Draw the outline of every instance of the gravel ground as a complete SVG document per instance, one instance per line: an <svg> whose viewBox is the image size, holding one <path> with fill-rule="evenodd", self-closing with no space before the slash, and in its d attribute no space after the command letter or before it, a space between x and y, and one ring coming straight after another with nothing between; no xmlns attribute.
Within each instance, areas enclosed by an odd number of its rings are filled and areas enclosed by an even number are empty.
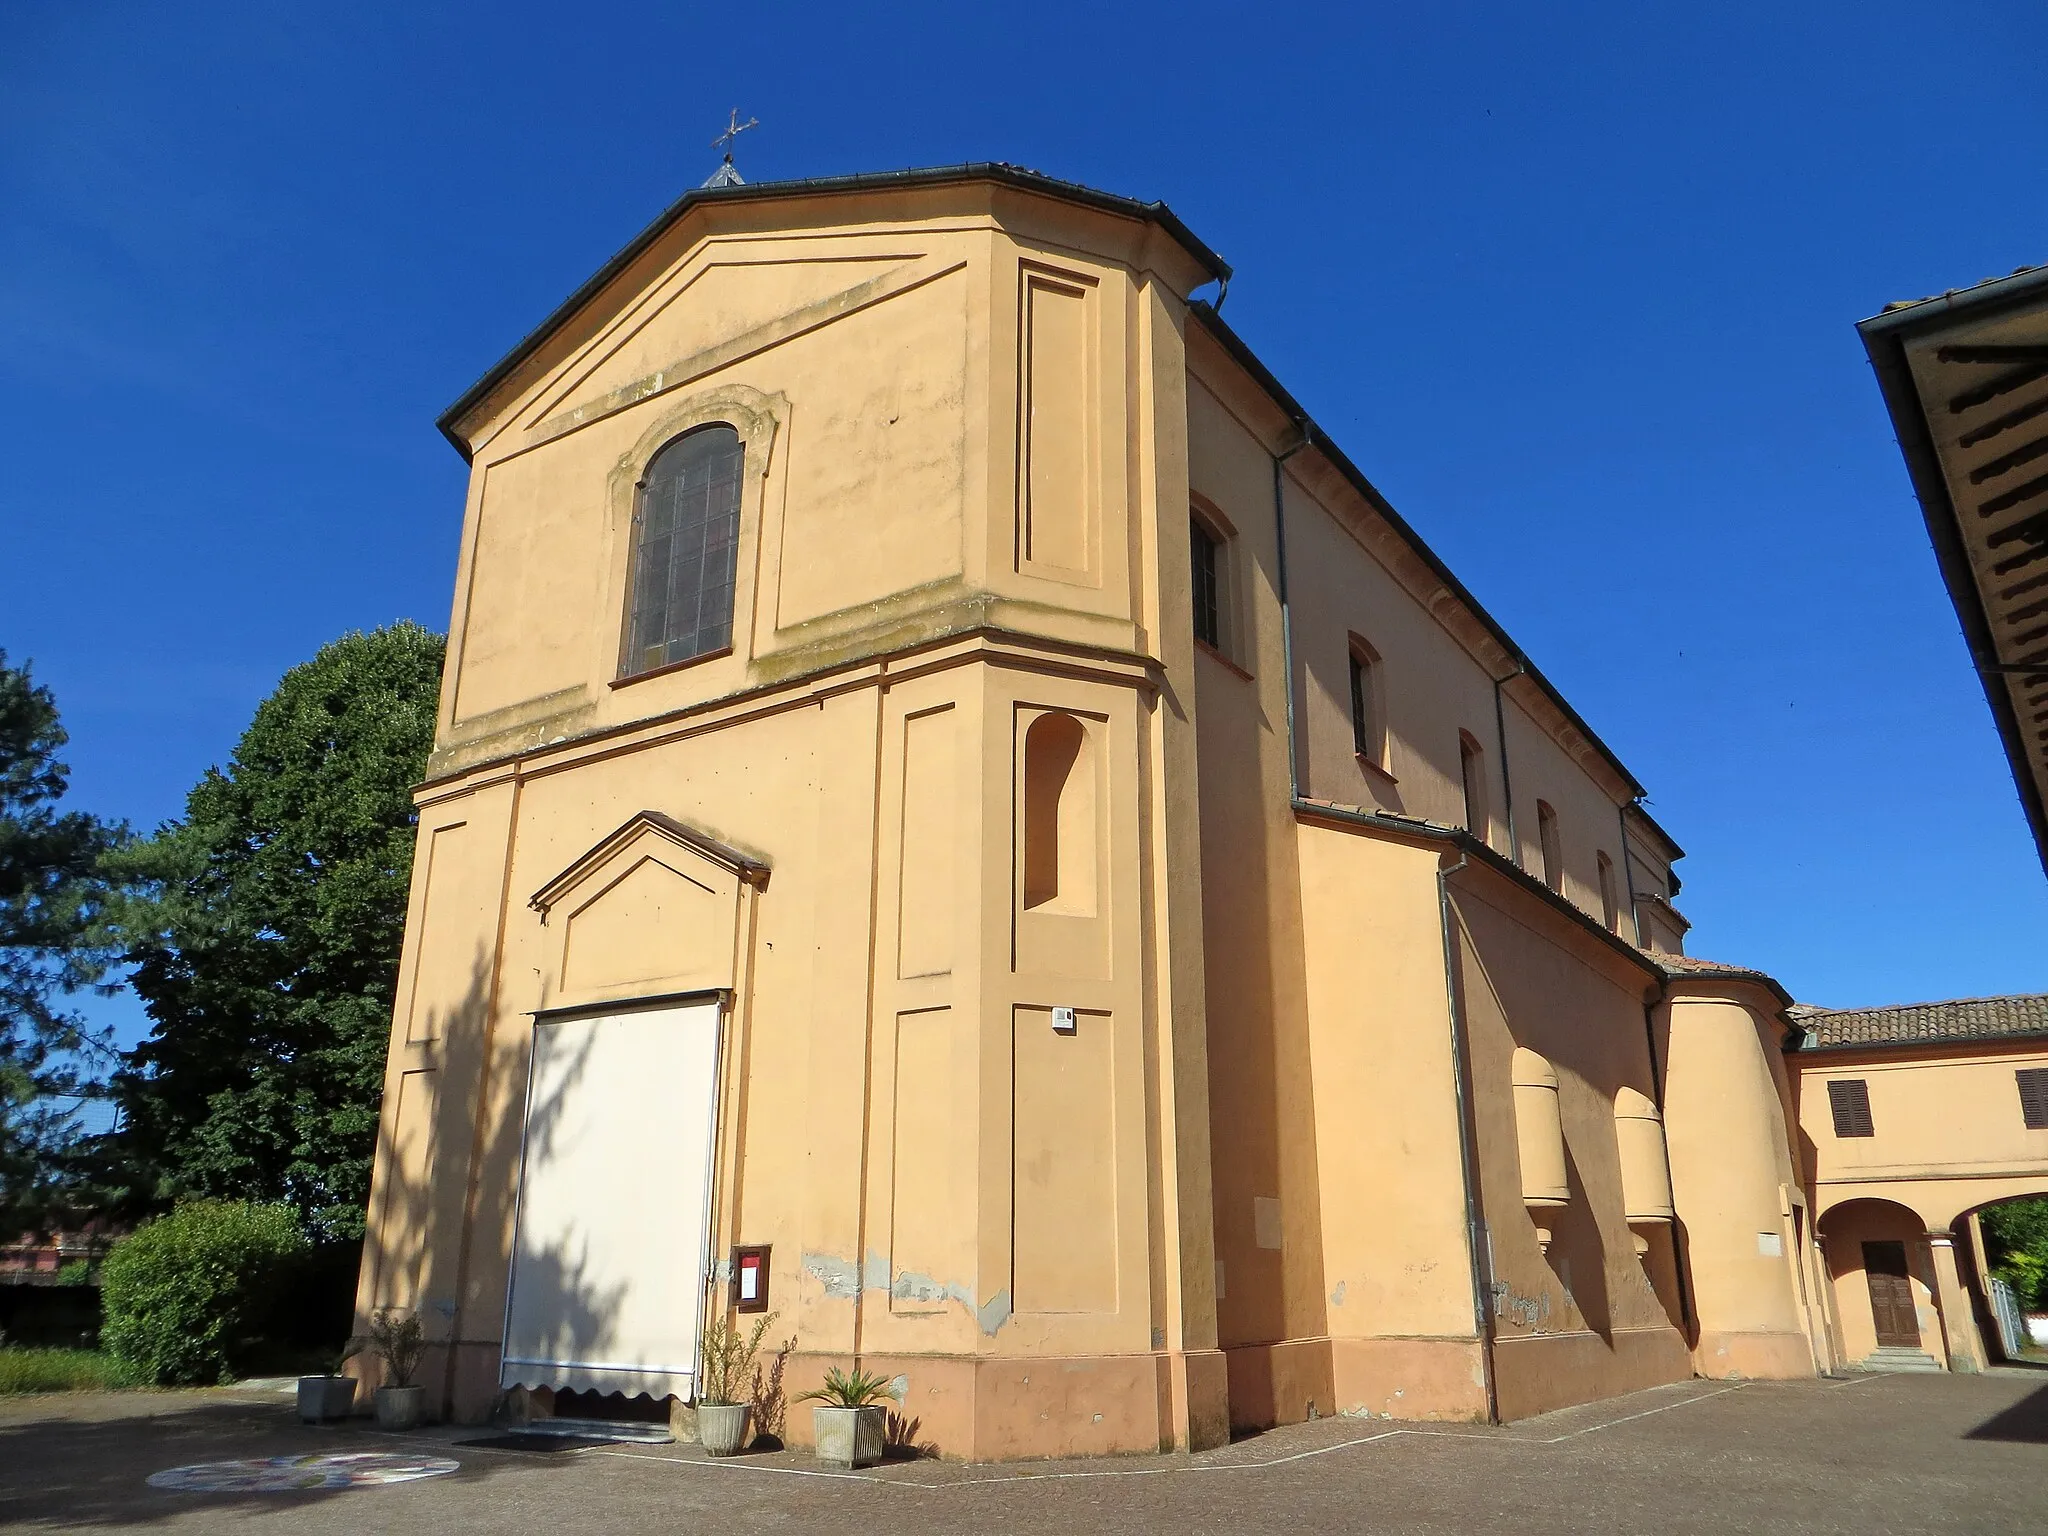
<svg viewBox="0 0 2048 1536"><path fill-rule="evenodd" d="M1232 1532L1278 1527L1284 1531L1589 1533L1596 1532L2044 1532L2048 1523L2048 1371L2014 1368L1979 1376L1909 1375L1798 1383L1685 1383L1494 1429L1325 1420L1266 1433L1199 1456L991 1466L906 1461L861 1474L830 1474L792 1452L711 1462L690 1446L618 1446L542 1454L461 1445L489 1431L444 1426L405 1437L295 1423L290 1399L273 1389L0 1398L0 1525L17 1528L296 1533L737 1530L907 1532ZM195 1462L330 1452L419 1453L458 1461L452 1475L347 1491L225 1495L155 1490L148 1475Z"/></svg>

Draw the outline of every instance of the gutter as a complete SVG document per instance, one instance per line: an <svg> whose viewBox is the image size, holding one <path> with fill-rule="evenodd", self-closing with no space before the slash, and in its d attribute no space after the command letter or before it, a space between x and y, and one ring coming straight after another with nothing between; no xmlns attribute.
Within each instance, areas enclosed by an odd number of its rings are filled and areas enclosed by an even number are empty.
<svg viewBox="0 0 2048 1536"><path fill-rule="evenodd" d="M1813 1031L1802 1027L1797 1032L1798 1038L1787 1047L1787 1054L1821 1056L1840 1052L1899 1051L1925 1047L1953 1048L1958 1046L1979 1045L1994 1048L2015 1046L2024 1047L2048 1042L2048 1032L2040 1031L2000 1036L1950 1035L1887 1040L1805 1043Z"/></svg>
<svg viewBox="0 0 2048 1536"><path fill-rule="evenodd" d="M1467 867L1468 855L1462 850L1456 863L1447 868L1439 862L1437 881L1452 1062L1452 1082L1457 1118L1469 1269L1473 1300L1475 1333L1480 1345L1481 1373L1488 1423L1500 1423L1490 1265L1490 1248L1478 1194L1479 1175L1469 1089L1468 1047L1457 968L1454 914L1449 885L1450 877Z"/></svg>
<svg viewBox="0 0 2048 1536"><path fill-rule="evenodd" d="M702 205L988 182L1151 223L1165 231L1217 281L1227 286L1233 269L1161 201L1146 203L1001 162L971 162L950 166L693 188L675 200L436 418L439 430L468 463L470 445L454 430L457 423L500 385L561 327L692 209Z"/></svg>

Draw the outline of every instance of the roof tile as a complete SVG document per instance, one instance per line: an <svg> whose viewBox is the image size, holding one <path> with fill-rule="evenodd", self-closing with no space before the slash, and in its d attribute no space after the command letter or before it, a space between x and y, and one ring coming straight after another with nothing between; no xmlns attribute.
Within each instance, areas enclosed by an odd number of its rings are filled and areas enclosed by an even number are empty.
<svg viewBox="0 0 2048 1536"><path fill-rule="evenodd" d="M1930 1002L1866 1009L1836 1010L1800 1005L1787 1013L1810 1033L1809 1049L1864 1045L1954 1042L2048 1035L2048 994L2026 994Z"/></svg>

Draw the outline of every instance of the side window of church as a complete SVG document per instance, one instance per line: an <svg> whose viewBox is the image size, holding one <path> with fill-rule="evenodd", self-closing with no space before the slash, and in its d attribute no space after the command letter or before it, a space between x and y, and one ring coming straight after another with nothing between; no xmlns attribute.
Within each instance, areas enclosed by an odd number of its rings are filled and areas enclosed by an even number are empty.
<svg viewBox="0 0 2048 1536"><path fill-rule="evenodd" d="M734 428L720 424L695 429L665 446L650 463L635 510L630 609L621 675L636 675L727 650L731 645L741 482L745 450Z"/></svg>
<svg viewBox="0 0 2048 1536"><path fill-rule="evenodd" d="M2016 1077L2022 1107L2024 1127L2028 1129L2048 1129L2048 1068L2017 1069Z"/></svg>
<svg viewBox="0 0 2048 1536"><path fill-rule="evenodd" d="M1835 1132L1837 1138L1872 1137L1874 1132L1866 1081L1860 1080L1834 1080L1827 1084Z"/></svg>
<svg viewBox="0 0 2048 1536"><path fill-rule="evenodd" d="M1219 650L1222 646L1220 575L1220 543L1199 520L1191 518L1190 529L1194 631L1197 639Z"/></svg>

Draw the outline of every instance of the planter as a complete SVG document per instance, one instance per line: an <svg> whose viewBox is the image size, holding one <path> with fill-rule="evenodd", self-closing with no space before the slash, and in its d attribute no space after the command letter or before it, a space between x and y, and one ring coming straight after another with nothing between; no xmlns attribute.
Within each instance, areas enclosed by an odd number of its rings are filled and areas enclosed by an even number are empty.
<svg viewBox="0 0 2048 1536"><path fill-rule="evenodd" d="M751 1409L749 1404L717 1404L699 1403L696 1412L696 1426L700 1443L707 1454L715 1456L730 1456L738 1453L746 1444L748 1424Z"/></svg>
<svg viewBox="0 0 2048 1536"><path fill-rule="evenodd" d="M347 1376L308 1376L299 1378L297 1390L298 1415L302 1423L315 1424L344 1420L353 1412L357 1383L355 1379Z"/></svg>
<svg viewBox="0 0 2048 1536"><path fill-rule="evenodd" d="M882 1459L886 1430L886 1410L878 1405L856 1408L819 1406L813 1409L815 1450L820 1460L836 1466L854 1468L873 1465Z"/></svg>
<svg viewBox="0 0 2048 1536"><path fill-rule="evenodd" d="M402 1431L414 1429L424 1420L425 1387L416 1386L382 1387L375 1392L374 1401L376 1421L381 1430Z"/></svg>

